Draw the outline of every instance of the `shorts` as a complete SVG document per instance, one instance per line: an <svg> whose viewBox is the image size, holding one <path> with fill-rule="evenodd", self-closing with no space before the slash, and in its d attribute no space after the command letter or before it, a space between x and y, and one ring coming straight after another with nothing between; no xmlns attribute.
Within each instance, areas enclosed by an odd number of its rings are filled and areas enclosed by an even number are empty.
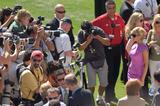
<svg viewBox="0 0 160 106"><path fill-rule="evenodd" d="M95 87L96 85L96 74L98 74L99 82L100 82L100 86L105 87L108 85L108 66L106 61L105 59L104 63L103 67L102 67L98 69L94 69L89 62L88 64L87 62L87 68L88 82L88 87L90 88L91 87Z"/></svg>

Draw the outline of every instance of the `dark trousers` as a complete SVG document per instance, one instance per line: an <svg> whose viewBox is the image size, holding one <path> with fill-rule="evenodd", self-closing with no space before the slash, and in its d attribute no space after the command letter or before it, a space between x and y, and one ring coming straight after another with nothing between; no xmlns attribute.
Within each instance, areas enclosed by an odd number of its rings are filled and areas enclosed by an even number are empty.
<svg viewBox="0 0 160 106"><path fill-rule="evenodd" d="M128 80L128 76L127 78L128 70L128 62L129 62L125 55L125 46L123 42L121 45L121 49L122 63L123 61L122 67L123 65L121 76L121 81L123 81L124 85Z"/></svg>
<svg viewBox="0 0 160 106"><path fill-rule="evenodd" d="M120 45L116 46L108 47L105 48L106 58L108 66L108 72L109 70L108 75L108 86L106 88L105 97L106 101L110 101L109 102L115 98L115 86L118 78L120 65L121 57L120 49Z"/></svg>
<svg viewBox="0 0 160 106"><path fill-rule="evenodd" d="M105 2L109 0L95 0L95 4L94 2L95 6L95 17L97 17L105 13L106 11L105 6Z"/></svg>
<svg viewBox="0 0 160 106"><path fill-rule="evenodd" d="M160 4L160 1L158 0L157 0L157 4Z"/></svg>
<svg viewBox="0 0 160 106"><path fill-rule="evenodd" d="M35 101L34 103L34 101L22 98L22 103L20 104L23 104L25 106L34 106Z"/></svg>
<svg viewBox="0 0 160 106"><path fill-rule="evenodd" d="M140 91L140 95L144 100L145 98L146 102L150 103L151 102L150 99L148 92L149 92L149 86L148 88L149 78L148 77L150 76L149 71L149 69L145 78L144 86L143 86Z"/></svg>

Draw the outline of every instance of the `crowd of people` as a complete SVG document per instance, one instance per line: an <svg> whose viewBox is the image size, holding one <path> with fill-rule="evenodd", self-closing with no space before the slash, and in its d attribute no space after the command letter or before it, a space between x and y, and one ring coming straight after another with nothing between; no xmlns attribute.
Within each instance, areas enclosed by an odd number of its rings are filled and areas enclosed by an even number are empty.
<svg viewBox="0 0 160 106"><path fill-rule="evenodd" d="M160 86L160 10L160 6L156 0L125 0L122 5L119 14L116 10L116 4L114 0L106 0L105 4L105 13L90 21L85 19L81 24L79 29L78 35L74 37L73 30L73 25L70 17L65 16L66 11L63 4L57 4L54 9L54 15L52 20L45 25L43 25L44 17L40 16L37 21L34 19L29 11L18 5L13 8L3 8L0 13L0 103L3 106L95 106L96 104L99 106L110 106L111 102L116 102L118 106L145 106L146 102L152 106L159 106ZM126 96L118 100L116 96L115 87L120 73L120 64L123 64L123 69L121 75L121 79L125 85ZM95 99L93 96L95 91L97 74L99 79L98 92ZM87 88L83 86L83 82L85 75L83 72L84 64L86 67ZM82 75L79 80L72 65L77 65L80 70L79 74ZM82 51L84 55L83 59L80 58L78 51ZM75 37L77 37L78 41L75 47ZM151 85L149 86L148 82L149 78L151 81Z"/></svg>

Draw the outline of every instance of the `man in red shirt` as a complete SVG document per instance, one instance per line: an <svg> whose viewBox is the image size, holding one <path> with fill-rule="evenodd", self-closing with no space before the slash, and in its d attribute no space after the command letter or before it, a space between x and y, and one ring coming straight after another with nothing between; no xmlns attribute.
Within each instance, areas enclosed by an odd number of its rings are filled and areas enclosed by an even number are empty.
<svg viewBox="0 0 160 106"><path fill-rule="evenodd" d="M121 16L117 13L116 12L116 5L114 1L113 0L109 0L105 3L106 9L106 13L98 17L92 21L93 25L101 28L105 31L106 35L107 38L108 36L111 40L111 45L105 47L106 61L107 59L109 73L108 74L108 79L109 83L107 87L106 88L106 102L117 101L117 99L115 95L115 85L118 77L120 64L121 58L121 54L120 47L122 42L124 30L125 25L123 20Z"/></svg>

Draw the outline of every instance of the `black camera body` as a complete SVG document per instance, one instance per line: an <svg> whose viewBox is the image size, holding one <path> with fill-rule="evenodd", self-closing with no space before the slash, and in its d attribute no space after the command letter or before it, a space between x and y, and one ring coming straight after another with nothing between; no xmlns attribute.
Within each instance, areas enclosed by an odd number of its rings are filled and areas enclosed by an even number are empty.
<svg viewBox="0 0 160 106"><path fill-rule="evenodd" d="M114 28L116 27L116 24L115 23L111 23L111 27Z"/></svg>
<svg viewBox="0 0 160 106"><path fill-rule="evenodd" d="M0 27L0 33L6 32L7 31L7 27Z"/></svg>
<svg viewBox="0 0 160 106"><path fill-rule="evenodd" d="M91 34L90 32L90 34L94 36L99 35L100 34L98 30L95 28L94 28L90 29Z"/></svg>
<svg viewBox="0 0 160 106"><path fill-rule="evenodd" d="M88 21L83 21L81 25L81 29L85 31L85 33L87 36L90 35L96 36L96 35L100 34L98 30L99 29L97 29Z"/></svg>
<svg viewBox="0 0 160 106"><path fill-rule="evenodd" d="M45 19L45 17L43 16L38 16L37 19L36 24L38 25L42 25L42 21L46 20Z"/></svg>
<svg viewBox="0 0 160 106"><path fill-rule="evenodd" d="M22 9L22 6L20 5L16 5L13 9L12 15L16 15L18 11Z"/></svg>

